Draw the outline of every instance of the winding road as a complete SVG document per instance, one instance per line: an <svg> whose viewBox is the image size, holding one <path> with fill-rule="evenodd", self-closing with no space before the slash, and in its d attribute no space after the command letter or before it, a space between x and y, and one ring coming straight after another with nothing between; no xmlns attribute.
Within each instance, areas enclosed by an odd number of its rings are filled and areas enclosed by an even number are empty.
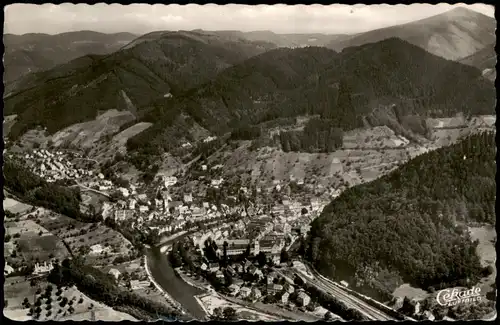
<svg viewBox="0 0 500 325"><path fill-rule="evenodd" d="M95 189L90 188L77 182L77 184L69 186L71 187L75 187L77 186L87 191L91 191L104 196L108 198L110 198L110 195L108 194Z"/></svg>

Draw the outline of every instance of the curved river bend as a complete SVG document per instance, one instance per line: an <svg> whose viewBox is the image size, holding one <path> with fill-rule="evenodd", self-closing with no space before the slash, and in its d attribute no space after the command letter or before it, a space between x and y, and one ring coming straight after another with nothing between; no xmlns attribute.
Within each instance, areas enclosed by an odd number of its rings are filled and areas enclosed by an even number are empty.
<svg viewBox="0 0 500 325"><path fill-rule="evenodd" d="M178 302L186 309L188 313L198 320L206 320L207 316L205 312L195 298L195 296L203 293L203 291L190 285L183 281L180 277L176 276L173 268L166 254L161 252L159 247L148 248L146 253L148 266L152 276L159 285L174 299Z"/></svg>

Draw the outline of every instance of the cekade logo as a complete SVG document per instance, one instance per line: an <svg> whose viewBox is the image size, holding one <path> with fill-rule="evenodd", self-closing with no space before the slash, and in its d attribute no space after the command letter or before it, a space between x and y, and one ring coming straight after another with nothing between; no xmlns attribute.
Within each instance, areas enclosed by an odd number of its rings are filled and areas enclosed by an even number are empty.
<svg viewBox="0 0 500 325"><path fill-rule="evenodd" d="M481 289L478 287L474 287L468 290L451 289L453 290L447 289L441 290L438 294L436 298L437 302L442 306L453 306L458 304L463 303L477 302L481 300Z"/></svg>

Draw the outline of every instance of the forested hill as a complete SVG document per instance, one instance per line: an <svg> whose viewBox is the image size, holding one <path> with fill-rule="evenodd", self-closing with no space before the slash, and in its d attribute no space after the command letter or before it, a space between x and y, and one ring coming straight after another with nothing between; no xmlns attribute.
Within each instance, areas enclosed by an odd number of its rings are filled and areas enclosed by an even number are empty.
<svg viewBox="0 0 500 325"><path fill-rule="evenodd" d="M144 148L149 145L166 150L175 139L165 136L166 127L171 125L175 115L183 112L193 118L198 124L215 133L222 134L244 125L254 125L283 117L292 117L308 114L319 114L330 120L333 127L349 130L363 125L363 117L369 116L376 107L394 107L396 118L436 116L449 117L461 112L468 114L495 114L495 91L493 83L481 77L481 72L475 68L437 57L412 44L396 38L391 38L380 42L346 49L341 54L325 48L313 47L294 49L276 49L251 58L220 73L216 78L173 99L161 99L153 104L150 112L156 112L152 120L156 125L139 135L133 140L135 148Z"/></svg>
<svg viewBox="0 0 500 325"><path fill-rule="evenodd" d="M141 112L141 108L157 98L161 98L170 93L176 96L190 88L212 79L222 70L267 50L262 42L254 43L247 41L235 41L189 32L163 32L155 34L151 39L136 41L124 49L102 57L81 58L37 76L19 84L32 87L13 94L5 99L5 115L18 114L18 120L8 135L13 139L38 125L46 126L50 134L70 125L94 119L98 112L114 109L124 110L129 109Z"/></svg>
<svg viewBox="0 0 500 325"><path fill-rule="evenodd" d="M481 77L481 72L475 68L437 57L412 44L396 38L392 38L380 42L347 49L339 54L324 48L282 49L270 51L255 57L224 71L214 80L192 92L186 101L177 105L184 108L202 125L215 131L241 124L256 123L282 117L296 116L300 114L319 114L326 115L334 120L337 126L345 130L360 126L362 117L379 105L398 105L401 114L451 116L459 112L475 114L493 114L495 105L495 94L494 85Z"/></svg>
<svg viewBox="0 0 500 325"><path fill-rule="evenodd" d="M456 285L467 285L467 279L474 283L481 271L476 251L477 242L472 242L464 227L468 222L495 223L496 169L496 146L494 133L483 133L470 136L459 143L419 156L393 172L374 181L348 189L324 209L320 217L313 222L307 249L307 258L325 275L338 278L347 278L354 282L369 283L385 293L394 289L388 282L408 282L415 286L431 290Z"/></svg>
<svg viewBox="0 0 500 325"><path fill-rule="evenodd" d="M105 34L91 31L78 31L76 32L69 32L53 35L35 33L31 33L22 35L4 34L4 43L5 49L4 64L6 68L4 78L7 84L27 74L52 68L88 54L100 54L105 55L118 50L137 37L137 35L126 33Z"/></svg>

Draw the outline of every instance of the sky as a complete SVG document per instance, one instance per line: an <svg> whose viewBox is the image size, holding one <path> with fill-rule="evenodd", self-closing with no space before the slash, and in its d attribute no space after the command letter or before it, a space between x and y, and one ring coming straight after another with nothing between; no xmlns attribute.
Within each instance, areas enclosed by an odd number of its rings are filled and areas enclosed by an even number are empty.
<svg viewBox="0 0 500 325"><path fill-rule="evenodd" d="M401 24L439 14L459 6L466 7L494 18L494 6L483 4L464 5L466 4L451 5L442 3L437 5L423 4L399 5L321 5L260 5L256 6L242 5L209 5L158 5L136 4L130 5L110 4L99 4L93 5L64 3L59 5L47 4L40 5L26 4L12 4L4 8L5 14L4 33L20 34L31 33L41 33L54 34L73 31L90 30L107 33L126 32L141 34L161 30L191 30L196 29L213 30L239 30L244 31L269 30L278 33L305 33L350 34Z"/></svg>

